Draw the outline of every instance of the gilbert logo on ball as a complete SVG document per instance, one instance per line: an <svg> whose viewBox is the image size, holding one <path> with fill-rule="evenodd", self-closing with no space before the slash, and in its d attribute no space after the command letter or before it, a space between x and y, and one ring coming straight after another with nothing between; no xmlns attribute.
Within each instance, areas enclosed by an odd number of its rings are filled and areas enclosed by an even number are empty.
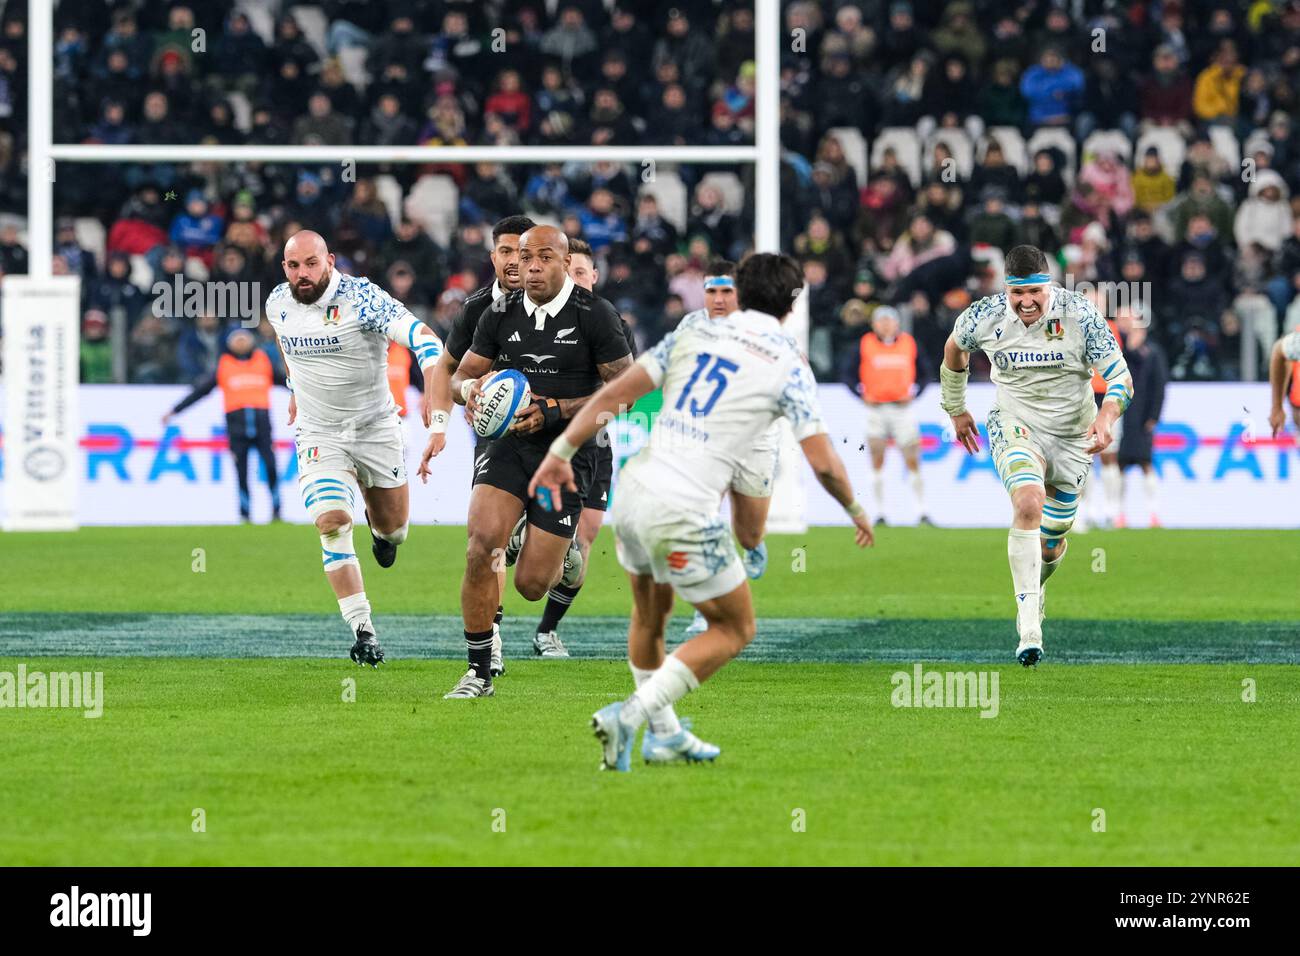
<svg viewBox="0 0 1300 956"><path fill-rule="evenodd" d="M527 405L531 398L530 388L526 377L515 369L503 369L492 376L479 392L478 409L474 417L473 426L475 433L481 437L494 440L504 436L511 426L518 411Z"/></svg>

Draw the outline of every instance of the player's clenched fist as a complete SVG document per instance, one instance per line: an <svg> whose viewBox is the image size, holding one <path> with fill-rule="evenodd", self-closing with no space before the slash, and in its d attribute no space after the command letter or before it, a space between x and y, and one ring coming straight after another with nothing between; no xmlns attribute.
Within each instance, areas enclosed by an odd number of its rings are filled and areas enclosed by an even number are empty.
<svg viewBox="0 0 1300 956"><path fill-rule="evenodd" d="M970 412L966 411L952 417L952 421L957 442L972 455L978 453L979 447L978 429Z"/></svg>

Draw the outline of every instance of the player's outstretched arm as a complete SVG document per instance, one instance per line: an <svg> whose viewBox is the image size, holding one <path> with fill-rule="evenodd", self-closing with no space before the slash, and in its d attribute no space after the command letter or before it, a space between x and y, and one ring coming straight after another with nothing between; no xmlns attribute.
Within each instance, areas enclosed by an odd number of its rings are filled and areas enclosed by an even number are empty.
<svg viewBox="0 0 1300 956"><path fill-rule="evenodd" d="M958 343L953 335L945 343L943 360L940 366L940 406L951 417L957 441L972 455L978 453L979 445L978 429L971 414L966 407L966 389L969 370L969 352Z"/></svg>
<svg viewBox="0 0 1300 956"><path fill-rule="evenodd" d="M644 366L633 362L619 375L607 383L586 402L561 435L555 439L529 485L529 496L536 496L541 488L549 494L549 508L558 509L561 500L560 493L562 488L576 490L570 461L577 450L613 419L620 411L631 408L638 399L652 390L656 384Z"/></svg>
<svg viewBox="0 0 1300 956"><path fill-rule="evenodd" d="M873 545L874 539L870 517L861 504L856 501L852 486L846 469L841 458L836 452L828 435L823 432L807 437L800 442L801 449L821 486L842 506L852 519L856 528L855 539L859 548Z"/></svg>
<svg viewBox="0 0 1300 956"><path fill-rule="evenodd" d="M1287 340L1292 340L1296 354L1300 354L1300 333L1292 333L1276 341L1270 353L1269 376L1271 392L1271 406L1269 421L1273 438L1277 436L1285 425L1286 417L1283 407L1283 403L1290 379L1291 361L1287 354Z"/></svg>

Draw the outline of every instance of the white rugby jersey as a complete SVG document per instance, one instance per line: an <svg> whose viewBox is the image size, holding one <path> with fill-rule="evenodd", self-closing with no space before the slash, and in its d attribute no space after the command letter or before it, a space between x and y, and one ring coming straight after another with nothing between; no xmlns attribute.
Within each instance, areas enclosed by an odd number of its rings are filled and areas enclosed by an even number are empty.
<svg viewBox="0 0 1300 956"><path fill-rule="evenodd" d="M304 305L293 298L288 282L277 285L266 300L266 313L283 351L295 394L299 419L310 425L368 424L393 414L396 408L386 377L388 343L390 339L415 351L422 367L441 352L441 341L399 302L368 279L345 275L335 269L328 286L316 302ZM422 330L433 339L422 336L417 344L416 334Z"/></svg>
<svg viewBox="0 0 1300 956"><path fill-rule="evenodd" d="M956 320L953 335L958 346L968 352L983 350L992 364L992 380L996 386L995 407L1045 433L1065 437L1081 437L1095 418L1097 410L1090 381L1093 367L1108 379L1118 370L1126 367L1121 350L1103 317L1083 294L1053 286L1045 314L1028 327L1011 309L1006 291L972 303Z"/></svg>
<svg viewBox="0 0 1300 956"><path fill-rule="evenodd" d="M624 471L677 507L715 513L741 461L751 453L757 439L782 415L789 419L797 441L827 430L818 407L814 378L798 347L773 316L744 309L718 319L696 316L684 318L677 328L637 360L663 392L663 405L645 447L626 464Z"/></svg>
<svg viewBox="0 0 1300 956"><path fill-rule="evenodd" d="M1290 360L1296 361L1300 361L1300 332L1293 332L1286 335L1282 338L1282 350L1285 357Z"/></svg>

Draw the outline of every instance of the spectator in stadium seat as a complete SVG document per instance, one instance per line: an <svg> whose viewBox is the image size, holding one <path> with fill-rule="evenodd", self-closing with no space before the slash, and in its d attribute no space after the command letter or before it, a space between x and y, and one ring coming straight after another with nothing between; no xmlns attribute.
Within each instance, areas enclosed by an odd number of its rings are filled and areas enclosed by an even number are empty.
<svg viewBox="0 0 1300 956"><path fill-rule="evenodd" d="M529 130L531 126L531 99L523 89L522 80L517 70L505 69L498 74L495 83L495 91L488 98L484 106L485 113L494 113L501 117L502 121L520 134Z"/></svg>
<svg viewBox="0 0 1300 956"><path fill-rule="evenodd" d="M923 212L935 229L950 233L955 239L965 234L965 195L959 183L947 183L940 179L936 179L927 183L916 205L916 210ZM902 231L906 224L906 215L900 224L896 234Z"/></svg>
<svg viewBox="0 0 1300 956"><path fill-rule="evenodd" d="M687 145L698 136L699 126L694 109L689 105L686 92L681 85L673 83L663 89L659 106L652 113L648 123L648 130L654 138L672 145Z"/></svg>
<svg viewBox="0 0 1300 956"><path fill-rule="evenodd" d="M450 95L439 95L427 111L427 120L420 132L418 137L420 145L438 146L449 145L467 145L465 120L464 115L455 97Z"/></svg>
<svg viewBox="0 0 1300 956"><path fill-rule="evenodd" d="M207 199L200 190L195 189L186 194L184 210L173 220L169 233L169 240L179 248L186 257L197 257L207 265L212 263L213 248L220 239L224 230L224 218L213 213Z"/></svg>
<svg viewBox="0 0 1300 956"><path fill-rule="evenodd" d="M80 344L80 383L85 384L107 384L113 382L113 347L109 337L110 329L108 319L103 311L92 309L85 313L82 322L82 334Z"/></svg>
<svg viewBox="0 0 1300 956"><path fill-rule="evenodd" d="M319 90L329 98L333 113L346 119L353 128L364 112L363 108L364 102L354 86L347 80L340 62L337 58L332 57L322 62L319 78Z"/></svg>
<svg viewBox="0 0 1300 956"><path fill-rule="evenodd" d="M822 63L822 77L818 86L817 123L822 128L845 126L862 130L869 136L874 129L877 121L873 90L865 73L855 67L847 51L827 56Z"/></svg>
<svg viewBox="0 0 1300 956"><path fill-rule="evenodd" d="M334 222L334 210L324 196L323 185L320 175L303 170L298 176L293 199L286 208L286 218L298 222L300 227L323 233L331 230Z"/></svg>
<svg viewBox="0 0 1300 956"><path fill-rule="evenodd" d="M369 48L367 59L367 71L376 78L391 65L402 65L404 76L413 76L420 70L428 47L428 41L415 31L415 22L410 14L398 8L390 18L387 30L377 36Z"/></svg>
<svg viewBox="0 0 1300 956"><path fill-rule="evenodd" d="M1003 57L994 62L989 81L980 85L976 111L988 127L1007 126L1023 129L1026 121L1027 107L1018 85L1019 65L1014 59Z"/></svg>
<svg viewBox="0 0 1300 956"><path fill-rule="evenodd" d="M1019 224L1020 243L1032 245L1044 251L1049 257L1055 254L1061 245L1059 235L1053 225L1043 218L1040 204L1034 200L1029 200L1021 205L1021 218Z"/></svg>
<svg viewBox="0 0 1300 956"><path fill-rule="evenodd" d="M418 131L415 121L402 112L401 101L394 93L388 92L380 96L363 128L362 142L368 145L391 146L416 144Z"/></svg>
<svg viewBox="0 0 1300 956"><path fill-rule="evenodd" d="M131 129L126 124L126 112L124 104L114 98L103 99L99 121L90 128L88 142L117 145L130 143L134 137Z"/></svg>
<svg viewBox="0 0 1300 956"><path fill-rule="evenodd" d="M1007 196L1000 186L990 184L984 187L980 194L981 205L970 218L968 229L968 241L973 244L986 244L994 247L1005 253L1019 243L1019 230L1015 221L1007 214L1005 206Z"/></svg>
<svg viewBox="0 0 1300 956"><path fill-rule="evenodd" d="M550 163L543 167L541 171L533 173L529 178L524 188L524 200L530 210L542 215L557 216L570 206L572 202L569 184L563 173L563 166L559 163Z"/></svg>
<svg viewBox="0 0 1300 956"><path fill-rule="evenodd" d="M1048 47L1041 55L1038 64L1027 69L1021 78L1020 90L1028 105L1028 121L1033 126L1069 126L1077 112L1085 87L1083 72L1064 58L1063 52L1055 47Z"/></svg>
<svg viewBox="0 0 1300 956"><path fill-rule="evenodd" d="M582 232L594 252L598 254L607 248L611 243L624 241L627 237L626 227L621 217L615 208L614 196L608 189L598 188L592 191L587 203L579 214Z"/></svg>
<svg viewBox="0 0 1300 956"><path fill-rule="evenodd" d="M1278 312L1279 317L1284 317L1290 304L1300 290L1300 215L1293 217L1291 234L1282 244L1278 260L1277 273L1266 285L1267 294ZM1289 329L1294 323L1286 325Z"/></svg>
<svg viewBox="0 0 1300 956"><path fill-rule="evenodd" d="M1177 126L1184 135L1190 132L1192 117L1192 83L1171 46L1161 45L1156 48L1152 59L1153 69L1140 83L1138 94L1139 112L1141 119L1159 126Z"/></svg>
<svg viewBox="0 0 1300 956"><path fill-rule="evenodd" d="M672 224L661 216L655 195L648 192L638 197L636 218L632 232L633 243L643 240L649 243L649 248L657 258L663 258L676 248L678 241L678 232Z"/></svg>
<svg viewBox="0 0 1300 956"><path fill-rule="evenodd" d="M917 212L912 215L907 231L896 240L889 254L881 264L881 275L891 283L903 278L924 264L955 253L957 244L949 232L935 229L931 220L925 213Z"/></svg>
<svg viewBox="0 0 1300 956"><path fill-rule="evenodd" d="M894 67L885 77L881 109L881 126L915 126L923 114L925 85L931 69L932 55L927 51L921 50L906 63Z"/></svg>
<svg viewBox="0 0 1300 956"><path fill-rule="evenodd" d="M1139 166L1132 174L1132 181L1135 205L1142 210L1151 213L1173 200L1176 194L1176 186L1174 180L1165 170L1161 162L1158 150L1153 146L1146 149Z"/></svg>
<svg viewBox="0 0 1300 956"><path fill-rule="evenodd" d="M235 10L227 18L222 32L213 45L212 74L227 92L235 89L249 94L256 88L265 65L267 49L261 37L254 31L246 14L240 10Z"/></svg>
<svg viewBox="0 0 1300 956"><path fill-rule="evenodd" d="M113 16L111 29L104 39L103 54L105 62L109 59L114 51L121 51L127 58L130 79L138 80L146 74L152 50L152 40L139 32L137 21L134 13L128 9L119 9Z"/></svg>
<svg viewBox="0 0 1300 956"><path fill-rule="evenodd" d="M317 91L308 98L308 115L299 117L293 125L292 143L302 145L348 145L352 143L352 119L335 111L329 96L324 92Z"/></svg>
<svg viewBox="0 0 1300 956"><path fill-rule="evenodd" d="M614 90L606 88L598 88L594 93L588 119L588 139L591 145L633 145L639 138L637 128L632 122Z"/></svg>
<svg viewBox="0 0 1300 956"><path fill-rule="evenodd" d="M106 57L102 65L98 66L92 71L93 91L91 95L91 102L98 102L102 113L103 105L109 101L119 102L125 108L127 121L133 121L138 113L140 78L131 71L126 51L119 49L112 49L107 51Z"/></svg>
<svg viewBox="0 0 1300 956"><path fill-rule="evenodd" d="M714 52L710 39L712 31L705 24L693 25L686 10L680 7L672 7L669 12L664 31L659 37L654 47L652 63L670 61L676 64L680 70L683 84L693 99L704 96L714 74Z"/></svg>
<svg viewBox="0 0 1300 956"><path fill-rule="evenodd" d="M193 40L192 32L196 25L193 11L188 6L178 4L171 7L167 16L167 28L154 34L152 38L151 63L151 72L157 73L158 67L163 59L173 56L180 61L183 73L191 76L195 71L195 55L192 48Z"/></svg>
<svg viewBox="0 0 1300 956"><path fill-rule="evenodd" d="M1178 192L1185 192L1192 188L1193 182L1197 175L1204 175L1210 180L1212 185L1223 183L1229 175L1237 172L1230 169L1226 161L1216 151L1207 133L1200 133L1195 136L1189 146L1179 173L1177 184Z"/></svg>
<svg viewBox="0 0 1300 956"><path fill-rule="evenodd" d="M645 116L646 104L641 79L633 76L629 72L626 57L622 51L615 49L606 52L602 58L598 83L600 87L611 89L618 95L620 101L631 115L641 117Z"/></svg>
<svg viewBox="0 0 1300 956"><path fill-rule="evenodd" d="M413 270L418 284L423 290L426 298L432 299L442 290L446 273L445 254L428 234L415 222L406 216L402 216L393 236L382 244L379 255L380 265L385 270L398 260L407 262Z"/></svg>
<svg viewBox="0 0 1300 956"><path fill-rule="evenodd" d="M1044 149L1035 153L1032 167L1025 181L1022 192L1023 198L1027 201L1035 201L1043 205L1059 206L1066 198L1067 192L1066 184L1058 164L1055 151Z"/></svg>
<svg viewBox="0 0 1300 956"><path fill-rule="evenodd" d="M836 231L845 232L851 228L856 218L858 203L858 194L852 183L837 181L837 172L831 164L819 161L813 168L812 181L807 194L808 209L818 211L828 220Z"/></svg>
<svg viewBox="0 0 1300 956"><path fill-rule="evenodd" d="M882 68L888 73L910 62L923 45L923 37L916 25L912 4L906 0L896 0L889 5L888 23L883 31L878 52L878 58Z"/></svg>
<svg viewBox="0 0 1300 956"><path fill-rule="evenodd" d="M1202 215L1208 218L1217 234L1223 236L1231 236L1233 220L1233 210L1217 192L1210 176L1199 171L1193 177L1190 191L1178 200L1172 211L1171 222L1175 237L1181 241L1187 234L1189 224L1194 216Z"/></svg>
<svg viewBox="0 0 1300 956"><path fill-rule="evenodd" d="M1130 172L1115 152L1100 151L1085 162L1079 172L1078 181L1092 186L1097 200L1104 204L1109 213L1122 218L1126 217L1134 205L1134 195ZM1103 224L1108 224L1109 219L1105 219Z"/></svg>
<svg viewBox="0 0 1300 956"><path fill-rule="evenodd" d="M1022 184L1017 170L1006 162L1005 155L1000 144L996 139L990 138L987 143L983 160L974 168L966 191L969 196L982 197L986 188L994 187L1000 190L1005 201L1015 204L1019 202L1021 197Z"/></svg>
<svg viewBox="0 0 1300 956"><path fill-rule="evenodd" d="M463 218L478 222L494 222L504 218L517 208L518 200L517 192L513 182L504 172L499 164L482 162L474 165L473 174L462 189L460 201Z"/></svg>
<svg viewBox="0 0 1300 956"><path fill-rule="evenodd" d="M709 240L711 250L718 256L731 256L737 243L739 223L736 217L726 211L722 194L717 188L707 183L702 183L696 188L688 219L687 233L691 235L704 234Z"/></svg>
<svg viewBox="0 0 1300 956"><path fill-rule="evenodd" d="M987 40L985 32L976 23L973 16L974 6L965 0L956 0L944 8L940 25L930 34L930 42L941 55L956 54L967 64L977 68L983 63L987 50Z"/></svg>
<svg viewBox="0 0 1300 956"><path fill-rule="evenodd" d="M572 83L558 65L551 64L544 67L541 76L541 87L534 96L539 137L544 144L562 144L574 142L574 136L579 118L584 109L584 96L579 87Z"/></svg>
<svg viewBox="0 0 1300 956"><path fill-rule="evenodd" d="M610 17L610 22L601 35L601 48L608 50L617 50L623 55L633 76L644 76L649 72L650 62L654 47L654 37L642 18L637 15L638 5L628 0L623 0L615 4ZM747 57L752 55L752 44Z"/></svg>
<svg viewBox="0 0 1300 956"><path fill-rule="evenodd" d="M1107 55L1094 60L1087 76L1081 111L1075 123L1075 137L1081 144L1096 129L1119 129L1131 140L1137 139L1138 117L1136 110L1136 89L1131 79L1122 72L1117 60Z"/></svg>
<svg viewBox="0 0 1300 956"><path fill-rule="evenodd" d="M86 287L98 274L93 253L81 247L77 238L75 220L70 217L61 217L55 222L53 254L61 257L68 267L70 274L79 276L83 283L83 294Z"/></svg>
<svg viewBox="0 0 1300 956"><path fill-rule="evenodd" d="M143 118L137 127L135 138L137 142L155 145L183 145L193 142L193 135L188 125L180 118L172 116L167 95L159 91L152 91L145 96L143 108Z"/></svg>
<svg viewBox="0 0 1300 956"><path fill-rule="evenodd" d="M289 61L296 65L298 75L305 77L310 68L314 67L319 58L313 46L304 38L295 18L289 13L280 17L277 23L274 43L268 52L269 64L276 73L280 73L282 65Z"/></svg>
<svg viewBox="0 0 1300 956"><path fill-rule="evenodd" d="M1236 212L1233 234L1239 248L1243 249L1253 243L1257 243L1271 253L1279 252L1284 242L1292 232L1292 216L1289 203L1289 191L1283 178L1274 170L1266 169L1259 172L1249 188L1249 198L1242 203Z"/></svg>
<svg viewBox="0 0 1300 956"><path fill-rule="evenodd" d="M1222 40L1219 45L1212 62L1197 75L1193 92L1193 111L1201 122L1234 125L1240 105L1240 90L1246 68L1239 63L1236 45L1230 40Z"/></svg>
<svg viewBox="0 0 1300 956"><path fill-rule="evenodd" d="M543 34L539 47L542 53L559 59L566 69L576 76L589 78L594 71L589 66L590 58L599 48L597 37L587 24L582 10L574 5L566 4L561 8L557 24Z"/></svg>
<svg viewBox="0 0 1300 956"><path fill-rule="evenodd" d="M149 306L150 298L146 293L131 282L131 264L128 256L117 251L108 255L104 274L90 283L87 306L109 316L118 310L122 312L127 328L132 328Z"/></svg>

